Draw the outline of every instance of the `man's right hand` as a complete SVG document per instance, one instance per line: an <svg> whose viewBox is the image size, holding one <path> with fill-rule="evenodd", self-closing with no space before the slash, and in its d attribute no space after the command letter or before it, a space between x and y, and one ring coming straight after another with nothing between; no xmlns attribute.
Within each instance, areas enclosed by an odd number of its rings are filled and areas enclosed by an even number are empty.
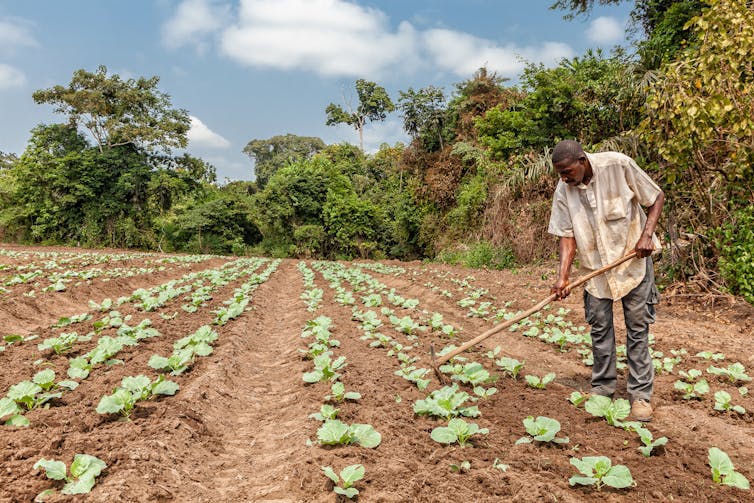
<svg viewBox="0 0 754 503"><path fill-rule="evenodd" d="M561 278L551 287L550 294L556 294L558 299L561 300L567 297L570 293L569 282L567 278Z"/></svg>

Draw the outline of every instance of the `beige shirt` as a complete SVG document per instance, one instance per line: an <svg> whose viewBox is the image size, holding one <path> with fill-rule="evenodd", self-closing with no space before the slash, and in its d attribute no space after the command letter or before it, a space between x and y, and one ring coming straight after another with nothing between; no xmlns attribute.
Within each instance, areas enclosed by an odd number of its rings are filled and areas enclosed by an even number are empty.
<svg viewBox="0 0 754 503"><path fill-rule="evenodd" d="M582 273L588 273L612 262L631 252L640 238L646 221L646 215L640 206L652 206L662 189L628 156L615 152L586 154L593 170L593 176L589 183L573 187L560 180L554 194L548 232L557 236L575 238ZM595 297L616 300L622 298L641 282L646 272L646 259L633 259L589 281L585 289ZM660 242L654 233L652 237L655 250L660 250Z"/></svg>

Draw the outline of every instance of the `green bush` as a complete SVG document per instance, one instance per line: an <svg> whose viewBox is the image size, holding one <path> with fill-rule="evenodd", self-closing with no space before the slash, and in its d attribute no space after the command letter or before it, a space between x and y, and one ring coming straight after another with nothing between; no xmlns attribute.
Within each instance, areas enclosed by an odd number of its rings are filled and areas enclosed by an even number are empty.
<svg viewBox="0 0 754 503"><path fill-rule="evenodd" d="M748 206L734 212L731 219L721 226L716 234L718 248L720 252L719 269L731 293L743 296L747 302L754 304L754 207Z"/></svg>
<svg viewBox="0 0 754 503"><path fill-rule="evenodd" d="M468 246L466 249L444 250L435 257L437 261L453 265L461 265L471 268L508 269L516 266L514 255L511 249L507 247L497 247L486 241L479 241Z"/></svg>

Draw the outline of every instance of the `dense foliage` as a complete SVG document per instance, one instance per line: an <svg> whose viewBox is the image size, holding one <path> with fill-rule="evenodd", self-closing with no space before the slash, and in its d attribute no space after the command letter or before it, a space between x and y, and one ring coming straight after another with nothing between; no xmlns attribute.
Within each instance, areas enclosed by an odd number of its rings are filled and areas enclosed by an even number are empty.
<svg viewBox="0 0 754 503"><path fill-rule="evenodd" d="M21 156L0 153L0 236L26 242L132 247L168 250L338 258L369 257L413 258L438 257L466 264L506 267L553 256L554 240L545 233L554 181L548 149L562 138L578 139L589 150L618 150L633 156L664 188L667 201L659 229L669 246L660 267L672 279L702 278L702 286L724 288L752 299L754 238L751 232L754 174L754 77L749 48L754 46L754 6L743 0L636 0L632 13L635 47L615 49L611 54L593 50L550 67L529 63L515 86L483 68L449 92L432 85L400 92L395 105L383 86L361 79L354 82L358 103L327 106L327 124L349 124L363 137L363 128L397 110L412 143L382 146L376 153L365 154L362 145L326 145L318 138L288 134L250 140L243 151L253 160L256 181L217 185L213 166L188 155L174 155L170 149L186 145L188 113L171 107L169 96L157 89L158 77L123 80L100 67L96 72L76 71L70 84L35 92L34 99L65 115L67 123L38 126ZM570 17L588 12L595 0L558 0L554 6ZM622 0L596 0L603 5Z"/></svg>

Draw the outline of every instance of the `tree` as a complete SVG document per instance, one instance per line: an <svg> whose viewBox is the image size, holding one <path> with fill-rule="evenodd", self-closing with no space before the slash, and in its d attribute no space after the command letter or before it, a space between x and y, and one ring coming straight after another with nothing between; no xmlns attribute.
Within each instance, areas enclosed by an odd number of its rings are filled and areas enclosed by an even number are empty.
<svg viewBox="0 0 754 503"><path fill-rule="evenodd" d="M655 148L661 159L665 181L673 189L669 191L670 216L676 216L671 222L671 240L676 240L681 232L692 230L701 235L731 219L730 214L742 206L751 205L754 198L754 70L749 49L754 46L754 9L750 3L737 0L709 0L710 7L691 21L695 41L676 60L661 67L660 74L650 89L647 101L647 116L640 131L645 141Z"/></svg>
<svg viewBox="0 0 754 503"><path fill-rule="evenodd" d="M82 127L90 133L96 142L100 151L128 144L150 151L167 150L186 147L190 122L187 110L172 108L169 95L157 90L158 77L122 80L117 74L108 76L106 66L99 66L96 72L89 72L82 69L76 70L68 87L59 85L34 92L33 99L37 104L49 104L55 106L55 112L67 115L71 124Z"/></svg>
<svg viewBox="0 0 754 503"><path fill-rule="evenodd" d="M242 151L254 161L255 178L259 189L263 189L275 172L288 164L308 159L321 150L325 148L324 142L318 137L299 136L290 134L276 136L266 139L255 139L248 142Z"/></svg>
<svg viewBox="0 0 754 503"><path fill-rule="evenodd" d="M443 149L443 130L446 120L446 106L444 93L442 89L434 86L429 86L416 91L412 88L400 92L399 106L403 116L404 130L415 140L421 138L427 150L434 150L429 147L436 140L439 144L439 148Z"/></svg>
<svg viewBox="0 0 754 503"><path fill-rule="evenodd" d="M15 154L11 153L5 153L0 150L0 170L11 168L18 160L18 158Z"/></svg>
<svg viewBox="0 0 754 503"><path fill-rule="evenodd" d="M384 120L388 113L395 111L395 107L385 89L373 82L360 79L355 82L359 103L355 108L349 103L345 104L347 109L333 103L329 104L326 109L327 118L326 125L347 124L354 127L359 132L360 148L364 151L363 135L364 127L367 122Z"/></svg>

